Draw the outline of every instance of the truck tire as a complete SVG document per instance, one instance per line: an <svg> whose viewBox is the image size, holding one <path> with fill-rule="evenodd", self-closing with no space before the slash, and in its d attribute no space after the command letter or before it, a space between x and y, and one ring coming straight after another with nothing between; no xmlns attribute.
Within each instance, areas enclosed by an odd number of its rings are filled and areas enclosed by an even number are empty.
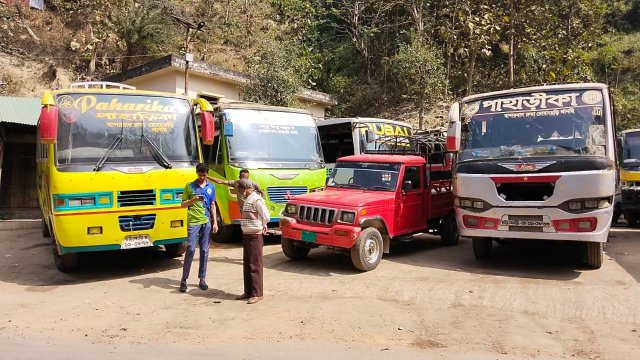
<svg viewBox="0 0 640 360"><path fill-rule="evenodd" d="M57 247L58 247L56 242L54 239L53 251L54 263L56 267L60 272L67 273L72 272L76 270L78 265L78 253L71 253L59 254Z"/></svg>
<svg viewBox="0 0 640 360"><path fill-rule="evenodd" d="M48 225L44 219L43 217L42 222L42 236L46 238L49 238L51 235L50 230Z"/></svg>
<svg viewBox="0 0 640 360"><path fill-rule="evenodd" d="M378 265L381 259L383 251L383 241L380 232L375 228L370 227L363 230L351 250L351 259L354 267L362 271L369 271L375 269Z"/></svg>
<svg viewBox="0 0 640 360"><path fill-rule="evenodd" d="M585 263L589 267L594 269L598 269L602 266L603 257L604 243L598 242L585 242L586 252L585 251L586 259Z"/></svg>
<svg viewBox="0 0 640 360"><path fill-rule="evenodd" d="M170 258L174 258L179 257L185 253L187 249L188 245L187 241L184 242L171 244L166 244L164 245L165 251L165 255Z"/></svg>
<svg viewBox="0 0 640 360"><path fill-rule="evenodd" d="M445 218L442 222L440 229L440 233L441 241L442 245L447 246L452 246L457 244L459 240L459 234L455 216L454 214L451 214Z"/></svg>
<svg viewBox="0 0 640 360"><path fill-rule="evenodd" d="M299 246L295 244L297 242L287 238L281 236L281 245L283 253L291 260L298 260L306 258L310 251L310 248L303 246Z"/></svg>
<svg viewBox="0 0 640 360"><path fill-rule="evenodd" d="M473 249L476 259L487 259L491 257L493 244L493 240L490 238L473 238L472 241Z"/></svg>

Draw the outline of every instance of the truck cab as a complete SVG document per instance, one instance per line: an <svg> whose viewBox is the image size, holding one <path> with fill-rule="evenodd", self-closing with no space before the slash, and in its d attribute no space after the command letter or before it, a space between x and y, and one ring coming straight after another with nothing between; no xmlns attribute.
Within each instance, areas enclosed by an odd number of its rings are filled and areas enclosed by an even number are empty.
<svg viewBox="0 0 640 360"><path fill-rule="evenodd" d="M412 155L387 155L375 154L347 156L339 159L328 181L325 191L295 196L288 203L280 220L282 249L286 256L292 259L305 258L311 249L321 246L342 250L350 254L353 265L359 270L366 271L376 269L384 252L388 254L392 240L423 232L439 233L444 245L454 245L459 241L453 208L453 198L451 186L451 163L447 162L430 164L427 157Z"/></svg>

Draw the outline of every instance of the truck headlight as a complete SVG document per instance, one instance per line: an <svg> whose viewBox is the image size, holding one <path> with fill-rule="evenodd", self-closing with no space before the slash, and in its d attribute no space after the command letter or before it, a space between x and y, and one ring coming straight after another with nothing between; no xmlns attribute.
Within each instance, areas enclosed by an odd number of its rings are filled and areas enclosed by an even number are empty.
<svg viewBox="0 0 640 360"><path fill-rule="evenodd" d="M296 214L297 210L297 205L295 204L287 204L285 209L285 213L291 215L292 215Z"/></svg>
<svg viewBox="0 0 640 360"><path fill-rule="evenodd" d="M350 223L350 224L354 223L355 219L355 212L349 211L342 211L340 217L340 221L346 223Z"/></svg>

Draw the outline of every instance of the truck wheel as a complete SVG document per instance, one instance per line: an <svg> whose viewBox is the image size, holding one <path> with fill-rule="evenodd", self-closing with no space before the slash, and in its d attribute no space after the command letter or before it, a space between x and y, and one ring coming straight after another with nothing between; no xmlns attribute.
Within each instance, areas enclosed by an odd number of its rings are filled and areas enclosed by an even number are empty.
<svg viewBox="0 0 640 360"><path fill-rule="evenodd" d="M451 214L445 218L442 223L440 229L441 243L446 246L452 246L457 244L459 240L459 234L455 216L454 214Z"/></svg>
<svg viewBox="0 0 640 360"><path fill-rule="evenodd" d="M351 250L351 259L354 266L358 269L364 271L369 271L375 269L378 265L381 259L383 250L383 241L380 232L374 228L366 228L361 233Z"/></svg>
<svg viewBox="0 0 640 360"><path fill-rule="evenodd" d="M46 238L47 238L51 236L49 227L43 217L42 222L42 236Z"/></svg>
<svg viewBox="0 0 640 360"><path fill-rule="evenodd" d="M182 255L186 252L188 246L188 242L186 240L185 242L170 244L166 244L164 245L165 251L165 255L170 258L173 258L178 257Z"/></svg>
<svg viewBox="0 0 640 360"><path fill-rule="evenodd" d="M599 269L601 267L603 259L603 255L604 243L598 242L585 242L586 250L586 265L591 268L595 269Z"/></svg>
<svg viewBox="0 0 640 360"><path fill-rule="evenodd" d="M299 246L295 244L296 242L288 238L281 237L281 245L283 253L290 259L297 260L305 258L310 253L310 248L303 246Z"/></svg>
<svg viewBox="0 0 640 360"><path fill-rule="evenodd" d="M75 271L77 269L78 261L78 253L73 253L59 254L57 249L57 245L55 241L54 242L53 249L53 253L54 261L56 268L63 273L67 273Z"/></svg>
<svg viewBox="0 0 640 360"><path fill-rule="evenodd" d="M493 244L493 240L490 238L473 238L472 241L473 249L476 259L487 259L491 257L492 250Z"/></svg>

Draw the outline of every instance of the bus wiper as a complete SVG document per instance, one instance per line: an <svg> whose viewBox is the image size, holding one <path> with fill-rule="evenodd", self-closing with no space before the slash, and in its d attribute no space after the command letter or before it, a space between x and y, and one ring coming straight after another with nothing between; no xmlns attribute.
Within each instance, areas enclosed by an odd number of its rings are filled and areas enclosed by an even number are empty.
<svg viewBox="0 0 640 360"><path fill-rule="evenodd" d="M122 134L121 134L116 137L107 150L104 154L96 164L94 168L94 171L100 171L104 166L106 162L106 161L114 150L122 141L124 137Z"/></svg>
<svg viewBox="0 0 640 360"><path fill-rule="evenodd" d="M159 164L163 167L167 169L172 168L172 165L170 161L154 141L143 133L141 136L147 146L151 152L154 159Z"/></svg>

